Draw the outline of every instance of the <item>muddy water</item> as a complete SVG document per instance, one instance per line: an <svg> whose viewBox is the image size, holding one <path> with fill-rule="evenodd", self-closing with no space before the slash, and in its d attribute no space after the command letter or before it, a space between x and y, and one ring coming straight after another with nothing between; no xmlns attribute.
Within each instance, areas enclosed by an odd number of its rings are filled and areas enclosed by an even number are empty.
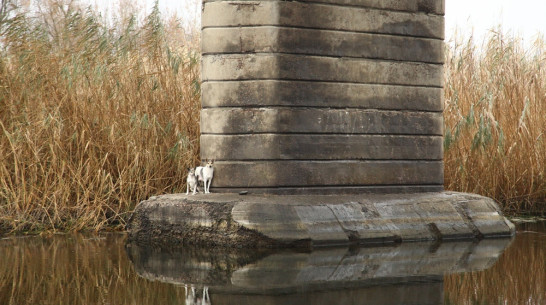
<svg viewBox="0 0 546 305"><path fill-rule="evenodd" d="M491 268L481 271L447 275L444 278L444 284L445 304L526 304L534 304L541 305L546 304L546 222L519 224L515 239L495 264Z"/></svg>
<svg viewBox="0 0 546 305"><path fill-rule="evenodd" d="M318 249L311 252L222 250L187 248L176 250L147 249L136 245L125 245L125 237L121 234L105 234L97 236L75 235L59 235L46 237L9 238L0 240L0 304L264 304L541 304L546 304L546 222L520 225L515 239L488 240L480 242L416 243L370 248L350 248Z"/></svg>

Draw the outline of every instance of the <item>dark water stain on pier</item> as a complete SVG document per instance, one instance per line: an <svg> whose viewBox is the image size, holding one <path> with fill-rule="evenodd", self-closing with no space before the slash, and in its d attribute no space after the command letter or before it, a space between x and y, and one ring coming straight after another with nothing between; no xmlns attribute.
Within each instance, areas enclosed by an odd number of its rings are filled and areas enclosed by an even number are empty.
<svg viewBox="0 0 546 305"><path fill-rule="evenodd" d="M125 245L124 234L78 235L59 235L44 237L7 238L0 241L0 304L265 304L541 304L546 304L546 222L519 225L516 238L512 240L493 239L480 242L457 242L437 244L423 243L400 244L384 247L318 249L312 252L270 251L253 252L236 249L217 251L210 249L186 248L175 250L141 248L137 245Z"/></svg>

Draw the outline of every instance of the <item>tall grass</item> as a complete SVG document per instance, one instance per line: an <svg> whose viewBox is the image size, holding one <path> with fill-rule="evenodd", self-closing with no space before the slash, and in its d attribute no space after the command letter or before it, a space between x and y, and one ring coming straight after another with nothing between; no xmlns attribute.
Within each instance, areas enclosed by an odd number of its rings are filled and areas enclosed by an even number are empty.
<svg viewBox="0 0 546 305"><path fill-rule="evenodd" d="M0 19L1 42L0 69L0 231L21 231L101 229L108 227L122 227L135 204L153 194L180 191L184 184L186 168L197 163L199 126L199 53L195 41L175 45L169 42L169 34L156 6L141 26L134 19L126 20L124 28L107 27L93 11L51 6L50 16L55 16L55 28L44 18L34 16L28 11L16 10ZM51 14L60 9L60 14Z"/></svg>
<svg viewBox="0 0 546 305"><path fill-rule="evenodd" d="M462 43L460 39L449 48L446 55L445 76L445 188L452 190L477 193L494 198L502 204L504 211L511 214L522 213L546 213L546 42L539 38L532 47L524 47L522 40L514 36L507 36L500 30L491 34L480 47L471 38Z"/></svg>

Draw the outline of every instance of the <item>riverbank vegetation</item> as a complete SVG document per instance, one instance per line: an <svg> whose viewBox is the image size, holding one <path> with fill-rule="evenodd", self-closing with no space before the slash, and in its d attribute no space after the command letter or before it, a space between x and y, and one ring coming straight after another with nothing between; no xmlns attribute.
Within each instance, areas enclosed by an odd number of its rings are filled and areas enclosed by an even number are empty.
<svg viewBox="0 0 546 305"><path fill-rule="evenodd" d="M196 165L198 153L200 95L198 38L186 34L175 19L165 20L161 18L157 6L141 23L131 17L109 26L93 11L72 6L48 5L38 13L15 10L4 16L1 24L0 89L0 230L16 232L122 228L136 203L155 194L181 191L184 187L186 168Z"/></svg>
<svg viewBox="0 0 546 305"><path fill-rule="evenodd" d="M162 18L157 7L142 21L130 16L107 22L91 9L68 5L58 5L52 0L37 11L3 8L0 20L0 231L17 232L122 229L136 203L153 195L184 190L186 168L198 164L200 95L199 66L199 31L182 27L176 18ZM481 46L471 40L448 49L446 62L445 117L446 189L473 192L496 198L508 214L546 213L546 154L544 134L546 130L546 42L538 40L533 49L524 49L517 38L505 36L499 32Z"/></svg>
<svg viewBox="0 0 546 305"><path fill-rule="evenodd" d="M444 142L445 154L445 189L476 193L494 198L501 203L504 211L509 214L544 214L546 210L546 41L539 37L533 44L525 47L521 38L505 34L500 29L491 32L489 37L482 43L476 42L472 38L451 44L446 53L445 78L445 138Z"/></svg>

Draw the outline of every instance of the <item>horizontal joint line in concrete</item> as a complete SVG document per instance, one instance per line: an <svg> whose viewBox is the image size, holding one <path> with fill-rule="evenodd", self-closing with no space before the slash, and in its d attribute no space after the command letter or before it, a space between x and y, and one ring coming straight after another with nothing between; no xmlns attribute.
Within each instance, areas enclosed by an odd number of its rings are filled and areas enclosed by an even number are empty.
<svg viewBox="0 0 546 305"><path fill-rule="evenodd" d="M404 109L382 108L357 107L333 106L302 106L296 105L292 106L280 105L273 105L262 104L258 105L253 105L231 106L203 106L202 109L235 109L233 108L242 109L258 109L262 108L275 109L279 108L286 109L296 109L321 109L328 110L326 109L339 110L368 110L371 112L397 112L406 113L429 114L440 114L444 112L440 110L439 111L431 110L416 110Z"/></svg>
<svg viewBox="0 0 546 305"><path fill-rule="evenodd" d="M397 12L415 14L431 15L441 17L445 16L441 14L420 12L418 11L400 10L384 8L370 7L371 6L359 5L346 4L334 3L329 3L317 1L305 1L291 0L294 2L315 4L327 6L351 7L358 8L362 8L372 10L395 12ZM281 1L279 0L265 0L268 1Z"/></svg>
<svg viewBox="0 0 546 305"><path fill-rule="evenodd" d="M306 82L330 83L349 84L360 84L375 85L396 86L404 87L427 88L432 88L443 89L443 86L423 85L413 85L394 83L384 83L362 82L340 81L314 80L312 79L302 79L280 78L255 78L251 79L243 79L245 80L237 79L213 79L203 80L202 83L211 82L230 82L253 81L283 81Z"/></svg>
<svg viewBox="0 0 546 305"><path fill-rule="evenodd" d="M342 110L361 110L365 112L374 113L388 113L419 114L441 114L444 112L442 111L412 110L406 109L385 109L367 108L351 107L347 107L311 106L297 106L275 105L270 106L268 105L255 105L251 106L232 106L210 107L202 107L202 109L210 109L233 110L244 109L249 110L253 109L257 110L266 109L287 110L291 110L295 109L300 110Z"/></svg>
<svg viewBox="0 0 546 305"><path fill-rule="evenodd" d="M305 58L323 58L346 59L354 61L356 60L360 60L364 62L374 62L397 63L413 63L422 64L430 66L436 66L441 67L445 65L442 63L433 63L416 61L400 60L389 59L379 58L373 58L350 56L334 56L330 55L308 54L302 53L280 52L237 52L227 53L220 52L216 53L203 53L203 57L213 56L246 55L253 55L258 56L271 57L271 55L287 55L298 58L298 57Z"/></svg>
<svg viewBox="0 0 546 305"><path fill-rule="evenodd" d="M278 133L264 132L259 132L237 133L212 133L202 132L201 135L224 135L228 136L247 135L269 135L273 134L278 135L316 135L345 136L349 136L353 135L355 136L359 135L380 136L400 136L415 137L419 136L426 137L443 137L443 134L438 133L436 134L421 134L399 133L334 133L308 132L304 133L298 132L290 133L292 132L282 132Z"/></svg>
<svg viewBox="0 0 546 305"><path fill-rule="evenodd" d="M420 138L418 137L427 138L443 138L443 135L415 134L393 134L377 133L369 134L341 133L314 133L302 132L288 133L266 132L261 133L257 132L253 132L251 133L247 133L227 134L221 133L223 134L209 133L203 133L203 135L218 135L228 137L233 137L245 135L279 135L302 136L347 136L360 135L364 136L385 137L410 138Z"/></svg>
<svg viewBox="0 0 546 305"><path fill-rule="evenodd" d="M407 187L436 187L443 186L443 184L363 184L361 185L303 185L299 186L291 185L284 185L272 187L213 187L212 189L216 190L227 189L261 189L284 188L318 188L316 189L325 188L366 188L364 187L373 188L377 188L398 187L402 186Z"/></svg>
<svg viewBox="0 0 546 305"><path fill-rule="evenodd" d="M297 161L301 161L305 162L309 161L332 162L348 161L363 162L372 162L370 163L377 162L387 163L394 162L401 162L416 163L416 161L422 162L433 162L442 161L442 158L436 159L423 159L421 158L411 159L358 159L354 158L350 159L321 159L317 158L313 159L267 159L261 158L259 159L236 159L237 162L249 162L253 163L257 161L274 162ZM236 162L230 159L215 158L215 162L225 161L228 162Z"/></svg>
<svg viewBox="0 0 546 305"><path fill-rule="evenodd" d="M326 6L347 7L359 8L373 10L393 12L400 13L419 14L436 16L441 17L445 14L428 13L416 11L406 10L400 10L385 8L381 8L363 5L342 4L338 3L332 3L317 1L307 1L291 0L291 2L295 2L305 4L313 4ZM228 0L204 0L203 3L222 2L231 2ZM260 2L282 2L287 0L260 0Z"/></svg>
<svg viewBox="0 0 546 305"><path fill-rule="evenodd" d="M310 80L276 79L242 79L240 80L227 80L230 82L251 82L255 81L270 82L303 83L309 82L310 83L321 83L319 82L328 83L346 83L359 85L361 84L365 85L369 85L389 87L406 87L427 88L431 88L430 86L416 85L399 84L381 83L372 83L370 84L366 83L350 82L334 81L318 80L314 80L308 81ZM216 83L219 84L226 82L225 80L205 80L202 82L206 82L212 84ZM433 86L432 89L443 89L443 87L438 88Z"/></svg>
<svg viewBox="0 0 546 305"><path fill-rule="evenodd" d="M359 82L339 81L315 80L287 79L289 78L257 78L255 79L239 79L217 80L203 80L202 83L217 84L222 84L228 82L253 82L257 81L264 82L275 82L298 83L317 83L340 84L367 85L375 86L392 87L414 88L435 89L444 89L444 87L437 86L417 85L402 84L382 83L363 83Z"/></svg>
<svg viewBox="0 0 546 305"><path fill-rule="evenodd" d="M377 36L395 37L406 38L417 38L423 40L439 41L443 43L444 39L424 36L419 36L398 34L377 32L365 31L357 31L337 29L322 28L308 27L297 26L275 25L273 24L269 25L265 24L263 25L249 25L227 26L208 26L202 27L202 30L209 29L215 29L238 28L268 28L289 29L293 29L314 30L322 32L335 32L344 33L363 34L367 34Z"/></svg>
<svg viewBox="0 0 546 305"><path fill-rule="evenodd" d="M382 11L397 12L415 14L431 15L441 17L445 16L444 15L432 13L428 13L415 11L403 10L398 10L385 8L369 7L371 6L359 5L344 4L336 3L329 3L317 1L303 1L293 0L291 1L302 3L308 3L320 5L329 6L347 7L362 8L372 10ZM278 0L266 0L269 1L280 1Z"/></svg>
<svg viewBox="0 0 546 305"><path fill-rule="evenodd" d="M382 57L370 57L348 56L324 55L309 53L304 53L282 52L209 52L205 53L205 52L201 54L204 56L233 55L267 55L271 54L274 55L276 54L289 55L297 57L313 57L328 58L341 59L345 58L350 59L354 59L371 60L384 62L399 63L401 62L406 63L422 63L432 65L444 66L444 62L426 61L403 60L380 58Z"/></svg>
<svg viewBox="0 0 546 305"><path fill-rule="evenodd" d="M381 32L363 31L357 31L343 30L327 28L321 28L302 26L284 26L282 27L295 29L318 30L333 31L350 33L365 34L373 34L389 36L407 37L432 39L437 40L444 41L444 38L438 38L427 36L413 35L393 34ZM240 28L250 28L259 27L256 25L225 25L223 26L205 26L201 28L201 30L212 29ZM258 26L275 26L275 24L262 24Z"/></svg>
<svg viewBox="0 0 546 305"><path fill-rule="evenodd" d="M425 164L434 163L439 163L443 161L439 160L402 160L398 161L394 160L377 160L379 161L372 160L368 161L354 160L283 160L279 161L271 160L264 160L260 163L337 163L341 164L352 163L360 163L364 162L369 163L399 163L403 164L408 163L421 163ZM228 160L230 161L214 161L220 164L224 163L233 164L253 164L256 162L252 161Z"/></svg>

